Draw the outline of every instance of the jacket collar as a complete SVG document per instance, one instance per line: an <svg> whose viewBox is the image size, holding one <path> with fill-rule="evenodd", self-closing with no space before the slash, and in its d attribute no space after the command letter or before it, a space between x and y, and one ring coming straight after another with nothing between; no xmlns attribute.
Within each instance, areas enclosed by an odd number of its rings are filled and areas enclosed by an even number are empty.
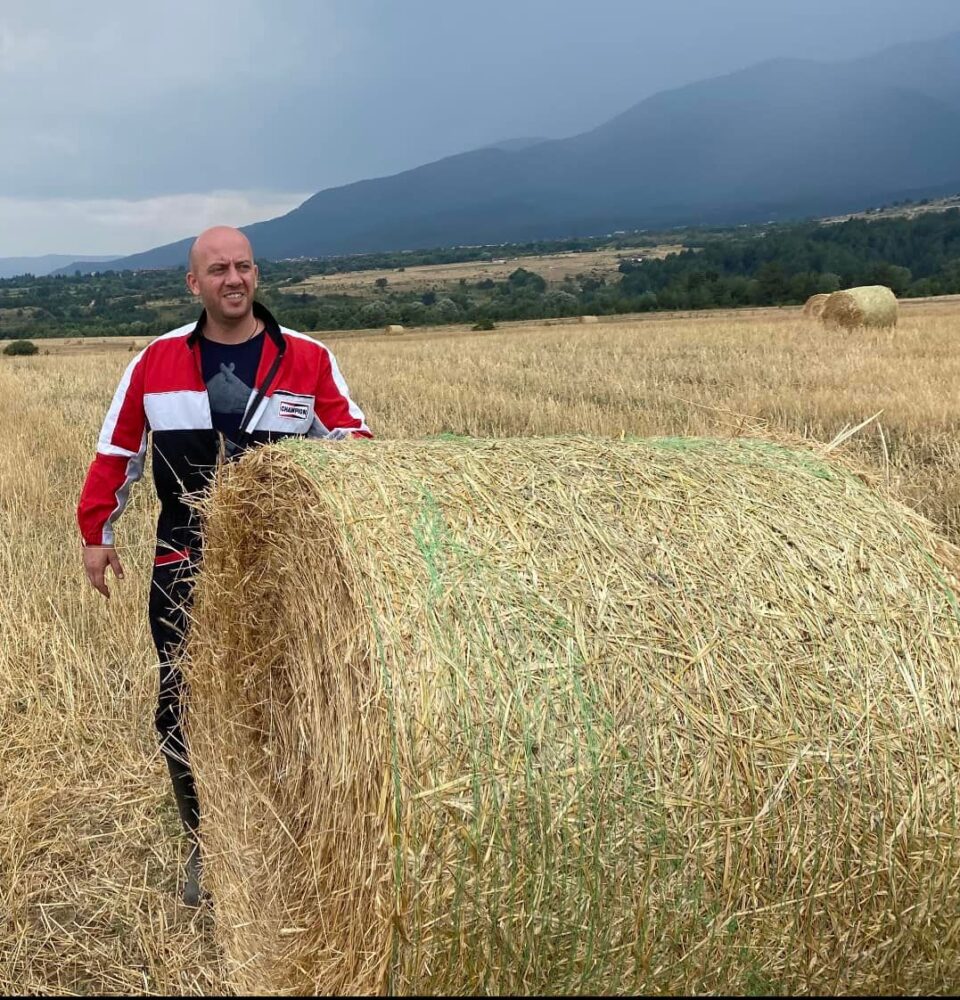
<svg viewBox="0 0 960 1000"><path fill-rule="evenodd" d="M281 355L285 353L286 343L277 321L267 308L255 300L253 304L253 315L263 322L267 333L276 346ZM201 313L196 325L187 338L187 344L192 348L200 339L207 320L207 314L205 308Z"/></svg>

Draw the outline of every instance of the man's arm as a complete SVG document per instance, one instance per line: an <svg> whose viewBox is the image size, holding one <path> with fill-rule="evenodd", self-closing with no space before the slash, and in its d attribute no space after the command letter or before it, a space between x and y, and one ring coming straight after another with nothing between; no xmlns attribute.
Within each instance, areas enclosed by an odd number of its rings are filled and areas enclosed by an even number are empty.
<svg viewBox="0 0 960 1000"><path fill-rule="evenodd" d="M115 548L114 525L128 503L130 486L142 476L146 444L146 419L143 402L143 361L145 352L141 352L128 366L117 389L101 430L96 455L89 468L77 507L77 517L83 543L83 566L88 579L93 587L106 597L110 595L105 580L106 567L110 566L116 576L122 578L123 570Z"/></svg>
<svg viewBox="0 0 960 1000"><path fill-rule="evenodd" d="M318 436L336 440L347 438L371 438L372 434L366 423L363 412L350 397L348 388L332 353L321 344L321 349L318 382L315 392L315 421L309 436Z"/></svg>

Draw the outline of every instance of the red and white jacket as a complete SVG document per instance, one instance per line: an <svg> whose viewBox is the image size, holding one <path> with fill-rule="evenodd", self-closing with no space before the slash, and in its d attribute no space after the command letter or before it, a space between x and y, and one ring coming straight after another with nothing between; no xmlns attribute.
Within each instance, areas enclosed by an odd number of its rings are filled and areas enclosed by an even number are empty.
<svg viewBox="0 0 960 1000"><path fill-rule="evenodd" d="M86 545L114 545L114 525L127 505L130 487L142 476L149 432L152 439L153 476L160 502L156 562L161 565L187 559L200 545L199 525L193 507L184 500L201 492L207 485L222 455L220 435L213 427L209 402L201 368L199 343L206 317L204 312L197 323L178 328L152 341L127 367L108 411L82 491L77 514L83 540ZM266 335L256 378L242 426L243 446L272 442L293 436L338 440L347 437L372 437L362 412L352 399L331 351L311 337L280 327L269 311L256 302L253 313L265 323Z"/></svg>

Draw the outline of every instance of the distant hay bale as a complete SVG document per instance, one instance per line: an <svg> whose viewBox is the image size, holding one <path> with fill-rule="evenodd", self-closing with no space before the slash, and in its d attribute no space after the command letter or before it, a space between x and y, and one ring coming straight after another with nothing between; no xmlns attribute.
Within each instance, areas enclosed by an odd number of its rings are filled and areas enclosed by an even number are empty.
<svg viewBox="0 0 960 1000"><path fill-rule="evenodd" d="M404 332L404 326L397 324L390 324L385 327L384 332L388 334L395 334Z"/></svg>
<svg viewBox="0 0 960 1000"><path fill-rule="evenodd" d="M597 316L593 315L583 315L579 317L579 322L582 324L594 324L599 322Z"/></svg>
<svg viewBox="0 0 960 1000"><path fill-rule="evenodd" d="M826 302L830 298L830 293L819 293L809 297L805 303L803 309L803 316L815 319L819 318Z"/></svg>
<svg viewBox="0 0 960 1000"><path fill-rule="evenodd" d="M819 319L829 328L852 329L860 327L883 328L891 328L897 326L898 314L898 305L896 297L889 288L879 285L873 286L861 286L832 293L822 308Z"/></svg>
<svg viewBox="0 0 960 1000"><path fill-rule="evenodd" d="M949 548L922 521L815 454L756 441L546 439L300 443L260 449L227 468L210 496L189 661L190 737L204 816L203 838L217 934L233 988L241 993L348 994L940 993L960 987L960 725L960 630L946 568Z"/></svg>

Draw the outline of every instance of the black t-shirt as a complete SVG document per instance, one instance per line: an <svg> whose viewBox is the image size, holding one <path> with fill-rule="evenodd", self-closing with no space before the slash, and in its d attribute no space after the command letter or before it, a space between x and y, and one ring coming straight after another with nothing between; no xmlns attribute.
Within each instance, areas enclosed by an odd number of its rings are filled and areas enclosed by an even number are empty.
<svg viewBox="0 0 960 1000"><path fill-rule="evenodd" d="M223 433L229 442L235 444L239 435L239 428L256 383L256 375L265 339L265 331L243 343L232 345L219 343L200 337L200 349L203 378L206 383L214 429Z"/></svg>

